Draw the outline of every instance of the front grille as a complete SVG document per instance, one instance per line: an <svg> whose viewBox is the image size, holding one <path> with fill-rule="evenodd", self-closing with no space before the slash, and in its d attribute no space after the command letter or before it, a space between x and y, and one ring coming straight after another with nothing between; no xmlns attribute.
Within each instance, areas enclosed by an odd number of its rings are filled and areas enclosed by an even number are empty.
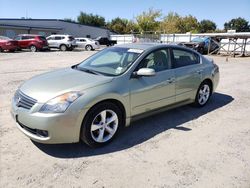
<svg viewBox="0 0 250 188"><path fill-rule="evenodd" d="M19 90L17 90L17 91L14 98L15 100L16 106L19 107L24 108L29 110L30 109L37 103L37 100L34 99L26 95Z"/></svg>

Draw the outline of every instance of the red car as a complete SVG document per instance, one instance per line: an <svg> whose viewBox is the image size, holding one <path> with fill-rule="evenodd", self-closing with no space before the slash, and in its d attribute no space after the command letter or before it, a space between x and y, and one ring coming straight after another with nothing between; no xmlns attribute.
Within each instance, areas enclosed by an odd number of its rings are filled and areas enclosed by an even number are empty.
<svg viewBox="0 0 250 188"><path fill-rule="evenodd" d="M8 38L9 37L0 36L0 52L7 50L10 51L15 51L18 47L18 42L15 40Z"/></svg>
<svg viewBox="0 0 250 188"><path fill-rule="evenodd" d="M24 34L21 35L19 35L14 39L18 41L18 42L19 49L29 49L33 52L35 52L39 50L47 50L49 49L47 41L45 37L40 35Z"/></svg>

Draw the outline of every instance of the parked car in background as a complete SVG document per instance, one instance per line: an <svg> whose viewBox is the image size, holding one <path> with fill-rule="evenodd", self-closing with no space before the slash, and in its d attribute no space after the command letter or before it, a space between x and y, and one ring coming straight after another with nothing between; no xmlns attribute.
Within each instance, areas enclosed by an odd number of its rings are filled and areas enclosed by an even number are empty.
<svg viewBox="0 0 250 188"><path fill-rule="evenodd" d="M18 46L18 42L17 41L4 36L0 36L0 52L2 52L6 50L8 51L15 52L13 51L17 50Z"/></svg>
<svg viewBox="0 0 250 188"><path fill-rule="evenodd" d="M117 42L116 40L110 40L110 39L106 37L100 37L102 36L98 37L94 40L97 41L98 41L100 45L112 46L118 43Z"/></svg>
<svg viewBox="0 0 250 188"><path fill-rule="evenodd" d="M76 43L77 47L83 48L88 51L98 49L100 48L99 42L92 40L94 39L86 38L76 38Z"/></svg>
<svg viewBox="0 0 250 188"><path fill-rule="evenodd" d="M17 36L16 35L15 40L19 41L18 42L18 48L21 49L29 49L33 52L35 52L39 50L47 50L49 49L47 41L45 37L40 35L30 34L21 34Z"/></svg>
<svg viewBox="0 0 250 188"><path fill-rule="evenodd" d="M56 48L61 50L62 51L73 50L76 46L77 48L76 41L73 36L69 35L51 35L47 37L48 45L49 43L49 48Z"/></svg>
<svg viewBox="0 0 250 188"><path fill-rule="evenodd" d="M70 143L77 142L81 139L89 145L94 147L101 146L110 142L124 125L128 126L131 121L171 108L191 103L198 107L202 107L206 105L217 86L219 81L219 68L212 60L208 59L195 51L187 48L175 45L157 44L125 44L107 48L93 55L82 62L71 67L36 76L22 84L16 92L12 101L12 115L17 124L17 127L26 135L33 140L43 143Z"/></svg>
<svg viewBox="0 0 250 188"><path fill-rule="evenodd" d="M215 51L219 49L219 47L218 43L211 39L213 38L210 37L196 37L191 40L191 42L182 42L178 44L181 45L182 45L193 49L197 51L202 54L206 54L209 52L207 51L212 52L216 52L218 51Z"/></svg>

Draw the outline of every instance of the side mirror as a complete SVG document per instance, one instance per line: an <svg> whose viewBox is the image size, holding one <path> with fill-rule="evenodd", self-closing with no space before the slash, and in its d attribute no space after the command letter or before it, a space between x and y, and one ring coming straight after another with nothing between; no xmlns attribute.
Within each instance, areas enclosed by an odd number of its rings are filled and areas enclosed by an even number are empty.
<svg viewBox="0 0 250 188"><path fill-rule="evenodd" d="M148 68L142 68L138 70L138 71L134 73L135 77L142 76L150 77L151 76L155 76L156 73L154 69Z"/></svg>

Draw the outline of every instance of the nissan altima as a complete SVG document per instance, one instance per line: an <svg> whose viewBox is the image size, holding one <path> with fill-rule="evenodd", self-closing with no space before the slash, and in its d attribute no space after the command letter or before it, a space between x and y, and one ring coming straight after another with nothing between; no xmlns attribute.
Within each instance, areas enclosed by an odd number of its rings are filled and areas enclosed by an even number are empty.
<svg viewBox="0 0 250 188"><path fill-rule="evenodd" d="M81 140L90 146L95 147L101 146L108 143L113 140L123 126L128 126L134 120L168 109L192 103L197 107L202 107L206 105L218 85L219 77L219 68L213 61L190 49L176 45L156 44L125 44L107 48L97 53L80 63L71 67L58 70L36 76L22 84L15 93L12 102L11 114L16 122L17 127L27 136L32 140L43 143L73 143Z"/></svg>

